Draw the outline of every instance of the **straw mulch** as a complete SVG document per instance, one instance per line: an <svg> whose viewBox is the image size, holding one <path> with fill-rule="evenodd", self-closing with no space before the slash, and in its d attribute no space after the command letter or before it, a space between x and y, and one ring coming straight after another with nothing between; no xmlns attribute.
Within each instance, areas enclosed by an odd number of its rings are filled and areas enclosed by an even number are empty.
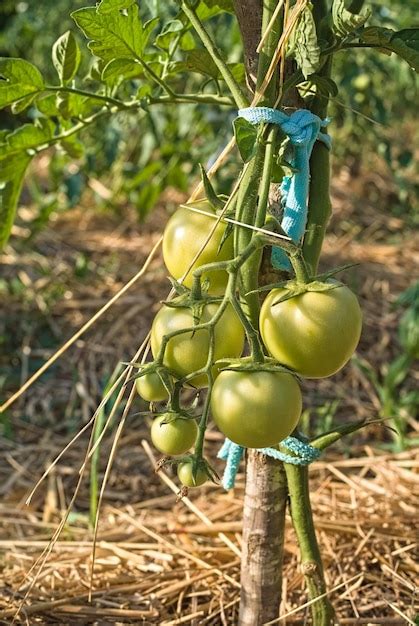
<svg viewBox="0 0 419 626"><path fill-rule="evenodd" d="M3 423L0 468L0 623L10 624L17 609L22 608L16 624L191 624L236 625L239 599L239 560L244 476L240 474L235 493L224 493L219 486L206 486L179 502L170 476L154 474L150 449L142 444L149 432L141 417L132 415L126 425L105 494L100 524L90 603L92 533L88 523L88 486L85 480L62 533L37 578L32 565L44 549L67 508L78 479L88 439L83 438L74 445L36 493L29 507L23 504L35 481L97 407L109 376L119 360L129 360L149 328L151 318L168 290L160 257L155 259L145 279L136 285L12 407ZM328 586L341 624L414 624L418 602L417 532L419 452L411 449L397 454L385 450L392 438L384 427L375 425L327 452L312 468L313 507L327 573ZM166 214L160 208L148 224L140 226L129 212L117 219L88 209L88 197L85 208L67 212L39 236L31 250L10 246L2 257L4 278L25 286L6 295L0 317L0 333L4 338L0 368L7 371L5 391L10 394L137 271L158 236ZM334 188L335 214L325 246L324 268L355 261L362 265L345 273L344 280L358 291L365 315L364 333L357 353L379 372L401 352L396 329L401 312L392 306L398 295L409 286L417 264L417 243L411 233L403 233L403 222L376 208L364 198L362 185L353 181L349 195L344 171ZM314 430L322 415L317 410L338 398L334 422L377 417L381 406L375 389L360 369L351 364L331 380L304 383L305 404L313 408L310 421ZM286 538L282 615L293 612L283 623L310 623L307 608L300 608L306 601L295 538L288 521ZM115 431L113 427L102 446L101 478ZM211 431L207 455L213 460L222 439ZM25 219L30 219L30 208L23 209L15 241L26 236ZM404 415L413 437L419 429L413 415ZM406 390L413 389L417 381L413 372L404 383ZM137 403L131 413L145 408ZM213 461L221 473L223 463Z"/></svg>
<svg viewBox="0 0 419 626"><path fill-rule="evenodd" d="M226 494L217 486L203 487L176 503L176 486L166 474L154 476L152 452L133 422L123 438L101 517L93 581L92 601L89 602L92 545L86 517L87 491L85 486L61 536L24 603L18 623L67 624L98 624L119 623L172 625L177 624L236 624L239 599L240 539L244 476L240 474L235 491ZM312 494L316 523L325 563L329 589L338 588L331 595L341 624L404 624L414 619L419 565L415 562L416 540L415 526L419 501L418 479L419 451L394 454L379 453L366 445L356 450L357 458L343 458L331 453L312 466ZM0 623L9 623L34 580L35 570L24 578L32 564L46 546L70 498L84 449L78 445L53 474L28 508L23 506L24 497L60 445L38 431L38 444L5 448L1 482L3 502L0 508L2 565ZM298 550L292 528L287 520L282 615L291 614L284 623L305 623L308 608L295 610L306 602L303 578L298 566ZM219 443L214 432L210 446L212 455Z"/></svg>

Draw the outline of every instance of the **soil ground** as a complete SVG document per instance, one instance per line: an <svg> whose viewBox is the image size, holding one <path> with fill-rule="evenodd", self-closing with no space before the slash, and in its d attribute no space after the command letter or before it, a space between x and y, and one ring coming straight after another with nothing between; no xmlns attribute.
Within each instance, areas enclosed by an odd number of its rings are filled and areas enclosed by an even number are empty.
<svg viewBox="0 0 419 626"><path fill-rule="evenodd" d="M227 494L217 485L206 486L178 502L171 472L155 474L153 453L147 444L148 426L140 412L146 408L137 399L130 410L109 477L101 511L91 602L89 596L93 534L88 522L89 486L85 478L55 546L40 568L40 558L71 501L88 441L87 432L70 448L26 507L25 500L38 477L96 409L117 362L130 360L147 333L153 316L169 286L159 254L152 262L149 271L18 400L2 419L0 475L0 623L9 624L18 607L22 608L16 624L191 624L236 625L239 597L239 555L244 473L239 474L235 490ZM311 467L313 508L332 598L340 624L416 624L418 604L417 530L419 450L411 444L418 435L414 415L400 407L397 415L407 423L406 449L398 451L390 425L376 424L331 449ZM26 235L24 206L14 240L2 257L1 374L6 398L135 274L158 239L167 214L163 202L146 224L139 224L128 208L122 217L96 211L88 197L83 206L57 216L29 248L20 245ZM333 190L334 213L324 250L322 270L352 262L360 264L346 271L341 278L358 293L366 317L356 360L331 380L304 382L305 425L312 435L335 424L363 418L375 419L383 412L379 393L359 361L370 364L380 378L402 352L397 333L403 310L395 306L396 298L411 285L418 262L418 239L387 209L392 197L383 174L352 178L344 169L335 178ZM281 615L289 615L281 624L310 623L295 537L288 522L285 544L285 566ZM106 435L101 451L100 476L102 480L118 422L118 416ZM215 459L221 436L213 429L209 435L208 455L221 473L223 464ZM403 394L418 384L413 372L403 381ZM172 196L163 201L181 200Z"/></svg>

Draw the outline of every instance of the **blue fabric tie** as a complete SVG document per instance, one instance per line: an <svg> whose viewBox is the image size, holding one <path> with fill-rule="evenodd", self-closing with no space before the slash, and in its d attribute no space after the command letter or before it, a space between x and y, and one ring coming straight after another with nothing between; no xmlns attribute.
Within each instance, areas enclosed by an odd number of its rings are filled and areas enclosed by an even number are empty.
<svg viewBox="0 0 419 626"><path fill-rule="evenodd" d="M323 120L308 110L302 109L296 111L290 115L278 110L265 107L250 107L238 110L238 115L253 124L266 123L277 124L289 138L293 151L290 161L291 166L296 170L291 176L285 176L280 186L282 203L284 211L281 226L285 233L296 243L300 242L305 232L307 217L310 174L309 161L314 144L317 139L321 140L329 149L331 145L331 139L329 135L321 132L321 128L328 124L329 119ZM273 247L272 252L272 264L275 268L283 270L291 270L291 265L284 251L280 248Z"/></svg>
<svg viewBox="0 0 419 626"><path fill-rule="evenodd" d="M320 451L309 444L293 437L288 437L279 443L295 455L292 455L273 448L258 448L257 451L278 460L295 465L307 465L320 457ZM239 467L240 462L244 454L245 448L233 442L226 438L222 447L218 453L218 458L223 459L226 463L225 469L222 480L223 487L228 490L234 487L236 477Z"/></svg>

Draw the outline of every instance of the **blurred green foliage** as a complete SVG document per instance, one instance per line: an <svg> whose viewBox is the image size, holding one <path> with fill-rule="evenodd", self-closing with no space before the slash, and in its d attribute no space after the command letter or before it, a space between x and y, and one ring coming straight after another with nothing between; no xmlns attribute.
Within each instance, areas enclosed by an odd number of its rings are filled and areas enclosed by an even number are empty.
<svg viewBox="0 0 419 626"><path fill-rule="evenodd" d="M90 180L99 178L104 185L104 193L96 196L97 204L108 206L118 211L128 202L136 207L139 216L142 220L152 208L165 188L172 186L182 191L190 188L190 179L198 174L198 161L205 163L211 160L228 140L231 132L232 114L204 104L195 106L181 105L150 108L139 124L132 114L121 113L99 121L83 133L84 155L74 159L58 150L49 164L48 177L30 184L27 189L38 207L38 214L30 226L31 238L42 228L53 211L77 204ZM331 110L335 163L338 167L346 163L355 171L363 166L368 167L372 155L378 156L387 168L396 191L394 203L389 208L395 215L412 216L418 188L410 126L415 114L417 98L417 84L413 70L395 55L387 56L377 51L361 48L338 52L334 62L334 77L340 92L332 101ZM38 67L48 81L56 83L55 69L51 61L51 46L58 36L68 29L73 31L81 44L83 69L87 72L91 61L81 34L70 17L70 12L90 3L85 0L45 0L41 3L5 0L0 7L0 55L25 58ZM417 1L396 0L384 6L377 2L370 2L374 24L397 29L413 26L419 5ZM239 32L233 16L223 12L211 26L218 44L230 61L239 61L241 52ZM177 4L151 0L141 2L140 8L144 21L157 13L163 24L177 15ZM26 114L14 116L4 111L0 113L0 125L10 128L21 124ZM190 72L181 86L185 93L195 91L199 83L196 73ZM223 180L219 181L219 190L224 191L230 181L228 169ZM38 114L29 108L29 117ZM77 142L72 148L77 152Z"/></svg>

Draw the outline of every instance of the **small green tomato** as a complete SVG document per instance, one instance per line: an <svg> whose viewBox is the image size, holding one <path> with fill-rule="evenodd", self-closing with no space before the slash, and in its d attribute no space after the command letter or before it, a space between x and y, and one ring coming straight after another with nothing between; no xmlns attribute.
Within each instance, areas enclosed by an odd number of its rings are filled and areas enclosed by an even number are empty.
<svg viewBox="0 0 419 626"><path fill-rule="evenodd" d="M139 395L145 400L149 402L156 402L166 400L168 399L169 395L159 375L155 372L150 372L136 379L136 388Z"/></svg>
<svg viewBox="0 0 419 626"><path fill-rule="evenodd" d="M154 445L161 453L172 456L180 455L185 453L194 445L198 432L198 428L194 419L186 419L172 412L167 412L156 417L153 421L151 429L151 439Z"/></svg>
<svg viewBox="0 0 419 626"><path fill-rule="evenodd" d="M192 468L192 461L186 461L178 464L177 474L180 481L183 485L190 488L195 487L203 485L208 479L207 473L203 467L198 467L195 478L194 479Z"/></svg>

